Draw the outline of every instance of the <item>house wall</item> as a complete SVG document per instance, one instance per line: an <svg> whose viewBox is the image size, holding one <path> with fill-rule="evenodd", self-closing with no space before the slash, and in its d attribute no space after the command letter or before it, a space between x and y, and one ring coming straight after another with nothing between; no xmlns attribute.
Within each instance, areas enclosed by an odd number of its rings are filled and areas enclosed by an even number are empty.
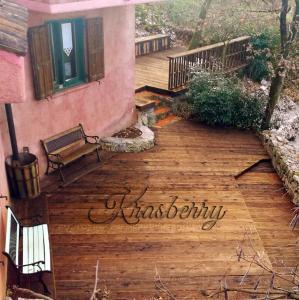
<svg viewBox="0 0 299 300"><path fill-rule="evenodd" d="M52 99L38 101L34 99L34 91L32 79L32 73L29 55L25 56L25 78L26 98L24 103L14 104L12 106L19 150L28 145L31 152L37 155L39 160L41 173L45 172L46 160L39 140L41 140L82 123L87 133L102 136L108 135L134 122L135 118L134 93L134 36L135 30L134 9L131 5L126 7L109 8L87 12L52 15L37 13L29 13L29 26L36 26L42 24L47 20L69 18L82 16L87 17L102 16L104 20L105 66L105 77L100 83L94 82L67 89L54 95ZM6 154L10 153L10 146L7 142ZM2 81L5 74L0 74L0 81ZM5 118L4 112L0 118Z"/></svg>
<svg viewBox="0 0 299 300"><path fill-rule="evenodd" d="M52 15L42 13L30 12L29 17L29 26L34 26L42 24L47 20L68 18L84 16L89 17L102 16L104 20L105 66L105 77L100 84L96 82L81 85L55 95L51 100L35 101L29 53L25 58L25 98L23 103L12 103L18 145L20 150L25 146L29 146L31 152L38 156L41 174L46 170L46 161L40 141L55 134L82 123L87 133L92 135L107 136L131 124L136 121L136 117L134 101L134 72L135 54L134 43L135 29L134 6L122 6L81 12ZM4 163L4 158L11 153L4 104L0 104L0 131L1 135L0 142L0 193L7 194L7 187ZM0 252L4 250L5 211L1 209L0 220L0 231L1 235L0 242ZM0 265L0 299L3 299L5 268ZM8 75L0 71L0 84L5 83ZM1 199L1 208L7 203Z"/></svg>
<svg viewBox="0 0 299 300"><path fill-rule="evenodd" d="M0 87L0 103L16 103L25 101L25 87L24 83L25 79L25 71L24 58L12 53L0 49L0 71L2 75Z"/></svg>

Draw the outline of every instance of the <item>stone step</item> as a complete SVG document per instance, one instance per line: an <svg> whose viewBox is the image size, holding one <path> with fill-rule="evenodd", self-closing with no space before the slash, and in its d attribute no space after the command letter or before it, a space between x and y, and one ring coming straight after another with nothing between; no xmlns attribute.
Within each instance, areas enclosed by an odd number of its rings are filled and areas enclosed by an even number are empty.
<svg viewBox="0 0 299 300"><path fill-rule="evenodd" d="M170 115L168 116L167 117L156 122L155 127L156 128L160 128L166 126L175 122L181 119L179 118L178 117L173 115Z"/></svg>
<svg viewBox="0 0 299 300"><path fill-rule="evenodd" d="M156 108L154 111L154 114L156 118L156 122L157 122L168 117L168 116L172 114L172 112L170 108L165 106L161 106L163 107Z"/></svg>

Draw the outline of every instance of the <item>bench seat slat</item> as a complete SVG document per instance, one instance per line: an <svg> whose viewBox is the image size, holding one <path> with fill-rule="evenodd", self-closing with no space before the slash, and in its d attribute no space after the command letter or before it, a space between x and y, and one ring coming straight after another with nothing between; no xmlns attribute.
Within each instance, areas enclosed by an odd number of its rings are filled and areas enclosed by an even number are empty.
<svg viewBox="0 0 299 300"><path fill-rule="evenodd" d="M44 271L51 271L51 262L50 247L49 234L48 230L48 226L45 224L43 224L43 232L44 242L45 256L45 260Z"/></svg>
<svg viewBox="0 0 299 300"><path fill-rule="evenodd" d="M33 227L24 227L23 230L23 248L28 250L26 252L26 254L23 250L23 265L27 265L33 263L34 261L33 253L34 253L33 233ZM34 267L32 266L27 266L23 267L23 273L25 274L34 273L35 271ZM25 237L25 236L27 236L26 240Z"/></svg>
<svg viewBox="0 0 299 300"><path fill-rule="evenodd" d="M61 158L61 162L65 165L69 164L69 163L74 161L79 158L90 153L91 153L96 150L100 146L97 144L89 144L89 143L82 145L80 148L76 149L72 152L68 153L67 155L63 155L63 151L60 156ZM51 157L51 160L55 162L58 162L58 158L54 157Z"/></svg>
<svg viewBox="0 0 299 300"><path fill-rule="evenodd" d="M42 230L43 230L41 225L34 227L34 238L35 242L34 253L34 259L35 261L39 261L44 260L44 252L43 247L44 249L43 240L43 234ZM35 268L36 273L37 272L40 271L40 270L37 265ZM42 268L42 265L41 266Z"/></svg>
<svg viewBox="0 0 299 300"><path fill-rule="evenodd" d="M28 230L24 228L23 229L23 264L28 263L29 257L29 251L28 247L29 243L28 236ZM23 273L27 273L28 271L28 267L23 267Z"/></svg>

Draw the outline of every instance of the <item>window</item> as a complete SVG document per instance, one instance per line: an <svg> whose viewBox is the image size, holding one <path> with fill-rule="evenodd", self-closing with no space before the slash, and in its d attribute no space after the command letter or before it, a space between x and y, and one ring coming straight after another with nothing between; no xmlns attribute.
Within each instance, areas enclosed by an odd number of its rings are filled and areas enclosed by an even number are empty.
<svg viewBox="0 0 299 300"><path fill-rule="evenodd" d="M103 24L102 18L98 17L97 18L85 19L82 18L51 21L41 26L29 28L28 37L33 75L33 79L36 99L40 100L51 97L56 92L86 82L98 81L104 77L104 47Z"/></svg>
<svg viewBox="0 0 299 300"><path fill-rule="evenodd" d="M84 24L82 19L74 19L70 20L54 21L49 23L51 38L51 46L54 83L54 87L55 91L84 82L86 78L84 63Z"/></svg>

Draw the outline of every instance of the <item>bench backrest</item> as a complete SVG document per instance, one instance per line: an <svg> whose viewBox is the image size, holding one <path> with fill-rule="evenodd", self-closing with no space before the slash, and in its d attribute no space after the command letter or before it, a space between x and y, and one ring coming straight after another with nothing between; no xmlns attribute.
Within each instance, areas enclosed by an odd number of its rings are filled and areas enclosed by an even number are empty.
<svg viewBox="0 0 299 300"><path fill-rule="evenodd" d="M41 141L47 154L54 153L56 152L54 151L66 149L71 145L79 141L81 141L85 140L84 133L83 129L81 125L80 125L60 133L51 137Z"/></svg>
<svg viewBox="0 0 299 300"><path fill-rule="evenodd" d="M6 254L17 267L19 263L19 245L20 229L20 225L17 219L14 215L11 209L8 206L7 211L7 224L6 231L5 252Z"/></svg>

